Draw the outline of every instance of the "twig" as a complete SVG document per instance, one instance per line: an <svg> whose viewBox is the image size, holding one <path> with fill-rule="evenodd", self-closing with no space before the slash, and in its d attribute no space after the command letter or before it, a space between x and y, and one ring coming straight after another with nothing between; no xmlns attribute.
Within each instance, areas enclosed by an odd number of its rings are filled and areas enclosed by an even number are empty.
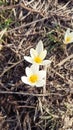
<svg viewBox="0 0 73 130"><path fill-rule="evenodd" d="M45 16L40 12L38 10L32 9L26 6L24 5L26 4L21 3L20 6L29 11L32 13L38 13L43 17Z"/></svg>
<svg viewBox="0 0 73 130"><path fill-rule="evenodd" d="M44 66L45 75L45 79L44 77L45 83L43 87L43 94L47 93L46 92L46 84L47 72L47 65ZM45 101L44 95L43 97L43 101Z"/></svg>
<svg viewBox="0 0 73 130"><path fill-rule="evenodd" d="M71 55L62 60L62 61L55 66L56 68L58 66L62 66L64 63L72 58L73 58L73 54L71 54Z"/></svg>
<svg viewBox="0 0 73 130"><path fill-rule="evenodd" d="M4 6L6 7L2 6L1 5L0 10L4 10L2 11L9 9L7 10L18 7L19 5L20 7L20 2L19 4L8 6Z"/></svg>
<svg viewBox="0 0 73 130"><path fill-rule="evenodd" d="M13 29L8 30L7 32L12 32L21 28L29 26L35 23L40 22L46 19L48 19L48 17L44 17L46 18L42 18L29 23L28 22L25 26L25 23L20 26Z"/></svg>
<svg viewBox="0 0 73 130"><path fill-rule="evenodd" d="M2 74L0 76L1 77L8 71L20 63L24 61L24 59L21 60L15 63L13 63L13 65L4 70ZM29 46L29 47L25 49L25 51L32 47L33 46Z"/></svg>
<svg viewBox="0 0 73 130"><path fill-rule="evenodd" d="M36 97L43 97L44 96L46 97L46 96L49 96L50 94L53 94L53 95L63 96L64 95L58 94L59 93L33 94L33 93L24 93L24 92L0 91L0 94L11 94L12 96L14 93L15 95L24 95L24 96L27 96L28 95L28 96L31 96L32 95L32 96L36 96ZM64 96L65 96L65 95Z"/></svg>
<svg viewBox="0 0 73 130"><path fill-rule="evenodd" d="M15 63L11 66L3 71L3 72L0 76L1 77L8 71L14 67L18 64L22 62L23 61L25 60L23 59Z"/></svg>
<svg viewBox="0 0 73 130"><path fill-rule="evenodd" d="M52 71L57 74L57 75L63 79L65 79L62 75L52 68Z"/></svg>
<svg viewBox="0 0 73 130"><path fill-rule="evenodd" d="M34 108L35 110L35 107L34 106L30 106L25 105L21 106L16 106L16 108Z"/></svg>
<svg viewBox="0 0 73 130"><path fill-rule="evenodd" d="M65 80L66 84L67 83L73 84L73 82L71 80L67 79L66 80L64 76L63 76L55 70L53 68L52 70L55 74L56 72L56 76L57 75L64 80Z"/></svg>
<svg viewBox="0 0 73 130"><path fill-rule="evenodd" d="M46 92L46 80L47 70L47 66L46 64L44 68L45 74L45 80L44 78L45 82L45 83L43 87L43 94L47 93Z"/></svg>

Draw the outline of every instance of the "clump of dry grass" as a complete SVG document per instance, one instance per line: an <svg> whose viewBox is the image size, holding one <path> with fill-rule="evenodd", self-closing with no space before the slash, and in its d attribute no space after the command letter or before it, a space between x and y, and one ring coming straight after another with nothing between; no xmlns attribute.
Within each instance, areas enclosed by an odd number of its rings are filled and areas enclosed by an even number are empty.
<svg viewBox="0 0 73 130"><path fill-rule="evenodd" d="M3 29L7 28L7 30L3 35L0 40L0 46L3 46L0 50L0 106L0 121L1 121L0 125L0 129L3 130L35 130L72 130L73 126L72 122L73 118L73 104L72 106L73 90L72 88L73 84L73 44L67 45L66 49L67 51L68 56L67 56L65 51L63 47L62 48L63 42L64 32L69 26L73 31L73 20L72 16L73 12L72 6L73 2L71 1L49 0L36 0L38 1L33 0L27 1L29 0L19 0L21 1L16 0L14 1L1 1L0 12L0 20L1 18L0 27L0 33ZM43 40L44 45L45 47L48 51L47 58L51 59L52 61L51 67L49 69L47 73L47 80L46 93L44 96L42 93L42 89L32 88L22 83L20 78L25 72L25 68L27 65L26 61L24 61L23 57L25 54L29 55L29 50L30 48L35 46L36 44L40 39ZM43 95L45 99L43 102Z"/></svg>

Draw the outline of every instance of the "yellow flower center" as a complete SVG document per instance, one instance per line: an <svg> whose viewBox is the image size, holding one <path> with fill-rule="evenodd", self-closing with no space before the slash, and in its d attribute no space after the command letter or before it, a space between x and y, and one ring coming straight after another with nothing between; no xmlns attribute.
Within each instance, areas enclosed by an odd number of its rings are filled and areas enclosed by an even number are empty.
<svg viewBox="0 0 73 130"><path fill-rule="evenodd" d="M71 41L71 37L68 36L66 40L67 43Z"/></svg>
<svg viewBox="0 0 73 130"><path fill-rule="evenodd" d="M37 63L41 63L42 61L42 59L38 56L34 58L34 61Z"/></svg>
<svg viewBox="0 0 73 130"><path fill-rule="evenodd" d="M38 81L38 75L34 74L29 77L29 81L32 83L34 83Z"/></svg>

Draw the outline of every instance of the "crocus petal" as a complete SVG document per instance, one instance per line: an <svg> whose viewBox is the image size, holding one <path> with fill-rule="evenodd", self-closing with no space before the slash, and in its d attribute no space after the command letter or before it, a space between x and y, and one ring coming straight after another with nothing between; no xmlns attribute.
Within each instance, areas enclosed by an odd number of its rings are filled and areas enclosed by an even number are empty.
<svg viewBox="0 0 73 130"><path fill-rule="evenodd" d="M70 28L68 28L65 33L65 35L69 36L67 35L70 34Z"/></svg>
<svg viewBox="0 0 73 130"><path fill-rule="evenodd" d="M73 41L73 35L72 37L70 33L69 36L65 39L64 44L72 43ZM68 39L70 40L67 40Z"/></svg>
<svg viewBox="0 0 73 130"><path fill-rule="evenodd" d="M33 64L31 67L31 69L33 74L36 73L36 75L39 71L39 66L37 64Z"/></svg>
<svg viewBox="0 0 73 130"><path fill-rule="evenodd" d="M41 52L42 50L43 52L43 44L41 40L40 40L37 45L36 48L37 53L40 54Z"/></svg>
<svg viewBox="0 0 73 130"><path fill-rule="evenodd" d="M32 71L31 68L27 67L26 68L25 70L27 77L31 75L32 75Z"/></svg>
<svg viewBox="0 0 73 130"><path fill-rule="evenodd" d="M72 43L73 41L73 32L70 32L70 28L68 28L65 34L64 39L64 44ZM70 40L66 40L69 38L70 38Z"/></svg>
<svg viewBox="0 0 73 130"><path fill-rule="evenodd" d="M73 32L70 33L71 40L73 43Z"/></svg>
<svg viewBox="0 0 73 130"><path fill-rule="evenodd" d="M28 77L24 76L21 77L22 82L24 82L24 83L29 85L33 87L34 86L36 85L31 83L30 83L28 79Z"/></svg>
<svg viewBox="0 0 73 130"><path fill-rule="evenodd" d="M29 84L26 76L22 76L21 78L22 82L26 83L24 84Z"/></svg>
<svg viewBox="0 0 73 130"><path fill-rule="evenodd" d="M32 63L32 58L29 56L24 56L24 59L30 63Z"/></svg>
<svg viewBox="0 0 73 130"><path fill-rule="evenodd" d="M35 83L33 83L29 82L27 83L32 87L33 87L37 84Z"/></svg>
<svg viewBox="0 0 73 130"><path fill-rule="evenodd" d="M32 48L30 50L30 54L32 58L36 57L37 55L37 51Z"/></svg>
<svg viewBox="0 0 73 130"><path fill-rule="evenodd" d="M42 63L42 65L50 65L51 63L51 61L49 60L44 60Z"/></svg>
<svg viewBox="0 0 73 130"><path fill-rule="evenodd" d="M70 43L72 43L73 42L73 38L72 38Z"/></svg>
<svg viewBox="0 0 73 130"><path fill-rule="evenodd" d="M70 37L70 41L67 43L72 43L73 41L73 37L71 35Z"/></svg>
<svg viewBox="0 0 73 130"><path fill-rule="evenodd" d="M66 33L68 33L69 35L70 31L70 29L69 27L66 31Z"/></svg>
<svg viewBox="0 0 73 130"><path fill-rule="evenodd" d="M70 35L73 36L73 32L71 32Z"/></svg>
<svg viewBox="0 0 73 130"><path fill-rule="evenodd" d="M39 79L41 79L41 80L45 78L46 76L46 71L44 70L40 70L39 73Z"/></svg>
<svg viewBox="0 0 73 130"><path fill-rule="evenodd" d="M42 60L46 57L47 51L48 50L45 50L41 52L40 55L40 56Z"/></svg>
<svg viewBox="0 0 73 130"><path fill-rule="evenodd" d="M69 27L65 33L64 41L65 39L65 42L70 33L70 29Z"/></svg>
<svg viewBox="0 0 73 130"><path fill-rule="evenodd" d="M37 82L36 87L43 87L45 83L45 80L39 80L41 81Z"/></svg>

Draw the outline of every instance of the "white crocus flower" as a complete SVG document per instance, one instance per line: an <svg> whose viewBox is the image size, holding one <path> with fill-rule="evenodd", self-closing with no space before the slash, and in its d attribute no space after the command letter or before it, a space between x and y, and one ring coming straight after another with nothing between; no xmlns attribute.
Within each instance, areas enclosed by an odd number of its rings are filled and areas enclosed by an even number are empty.
<svg viewBox="0 0 73 130"><path fill-rule="evenodd" d="M64 44L72 43L73 41L73 32L70 32L70 31L69 27L65 33L64 42Z"/></svg>
<svg viewBox="0 0 73 130"><path fill-rule="evenodd" d="M44 81L46 74L47 73L43 70L39 70L39 66L35 65L30 66L32 67L26 67L25 72L26 72L26 76L22 76L21 79L23 83L24 81L24 83L29 85L33 87L35 86L38 87L43 87L44 83L45 85L45 79Z"/></svg>
<svg viewBox="0 0 73 130"><path fill-rule="evenodd" d="M47 50L44 50L43 44L41 40L40 40L37 45L36 48L36 49L31 48L30 51L30 56L24 56L24 59L29 62L33 64L43 65L50 64L52 62L49 60L44 60L46 56L47 52Z"/></svg>

